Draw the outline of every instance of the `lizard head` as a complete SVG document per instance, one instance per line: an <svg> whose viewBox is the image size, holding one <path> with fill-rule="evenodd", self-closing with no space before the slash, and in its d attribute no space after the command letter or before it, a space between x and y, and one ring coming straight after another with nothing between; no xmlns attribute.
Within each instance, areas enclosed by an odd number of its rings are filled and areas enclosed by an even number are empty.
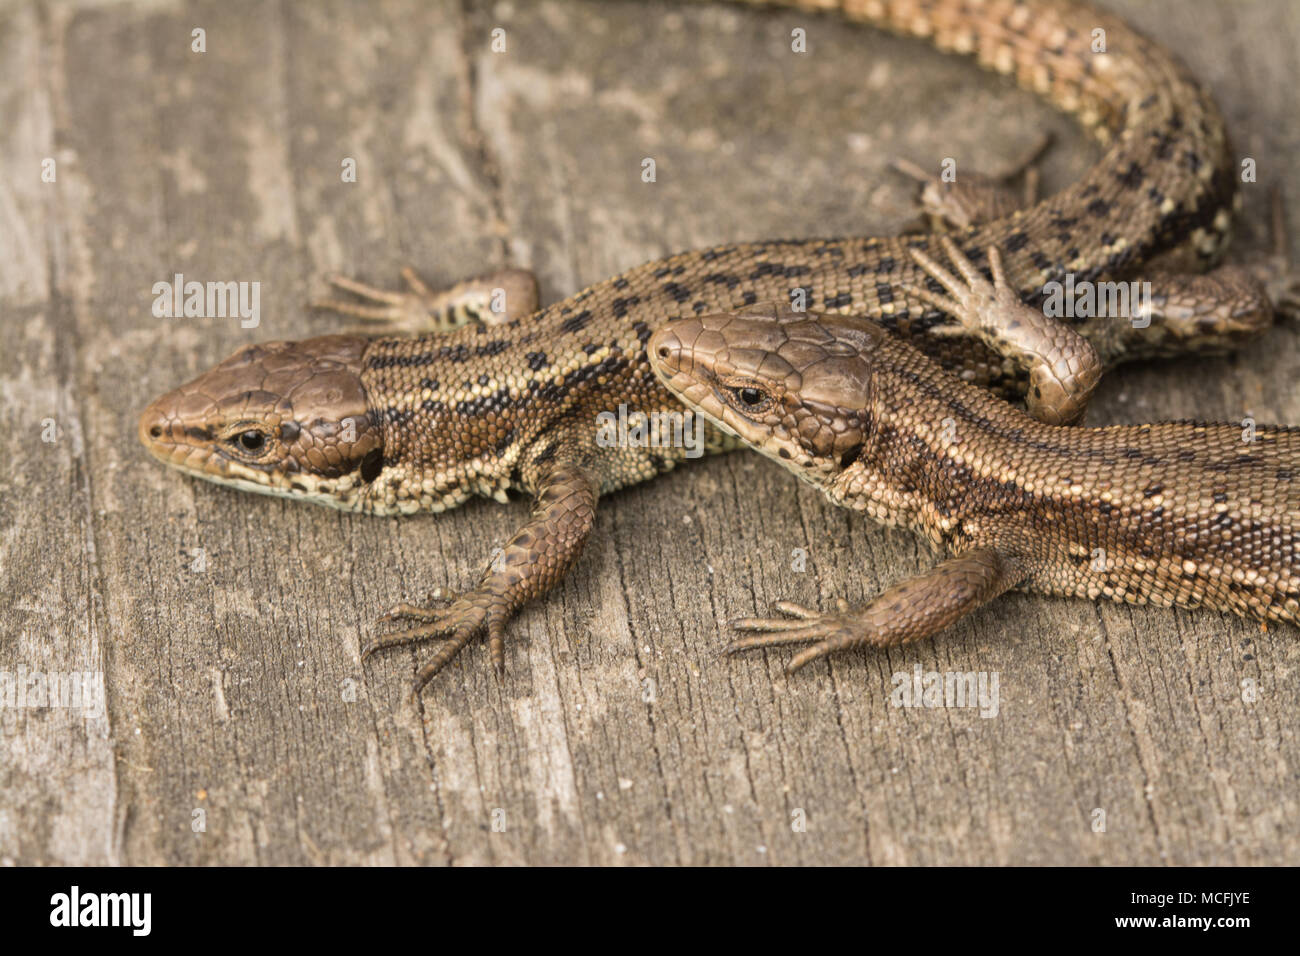
<svg viewBox="0 0 1300 956"><path fill-rule="evenodd" d="M871 354L885 332L872 323L852 317L798 313L782 306L755 306L743 311L674 319L661 326L648 341L650 363L662 381L683 403L815 485L825 485L857 459L869 437L872 376Z"/></svg>
<svg viewBox="0 0 1300 956"><path fill-rule="evenodd" d="M365 337L333 335L292 342L276 342L246 346L196 379L158 398L140 415L138 435L153 457L187 474L250 491L312 500L344 509L356 508L365 490L383 467L382 429L372 420L361 375Z"/></svg>

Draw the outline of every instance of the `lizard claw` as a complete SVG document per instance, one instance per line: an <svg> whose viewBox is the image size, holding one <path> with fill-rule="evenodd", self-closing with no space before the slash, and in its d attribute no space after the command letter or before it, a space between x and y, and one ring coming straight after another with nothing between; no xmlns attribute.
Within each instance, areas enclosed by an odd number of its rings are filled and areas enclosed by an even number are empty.
<svg viewBox="0 0 1300 956"><path fill-rule="evenodd" d="M727 657L741 651L794 644L813 644L790 661L786 668L787 673L793 673L815 659L842 645L846 638L861 629L844 599L837 599L835 613L819 612L789 601L778 601L773 606L773 611L785 616L779 617L738 619L731 622L732 629L754 633L749 636L733 641L722 651Z"/></svg>
<svg viewBox="0 0 1300 956"><path fill-rule="evenodd" d="M363 302L353 302L330 298L311 301L310 306L315 309L326 310L357 317L394 334L422 332L437 322L436 310L431 308L436 296L410 267L403 267L401 274L410 291L404 292L389 291L365 284L341 275L329 275L326 280L333 286L357 296Z"/></svg>
<svg viewBox="0 0 1300 956"><path fill-rule="evenodd" d="M1019 295L1007 284L1000 252L996 246L990 246L986 252L994 281L985 278L951 238L942 235L939 240L950 263L960 274L960 279L920 249L909 249L910 256L930 277L948 292L948 296L941 295L917 281L900 283L901 288L908 294L949 315L957 322L953 325L940 326L935 330L940 334L978 333L984 329L984 316L994 308L1011 309L1024 308Z"/></svg>
<svg viewBox="0 0 1300 956"><path fill-rule="evenodd" d="M1052 135L1048 133L1039 138L1028 151L1004 172L992 175L963 172L958 180L940 177L938 170L928 171L905 159L895 158L890 165L897 171L919 183L916 202L921 212L921 220L930 224L929 232L943 232L960 229L979 223L987 223L1031 205L1037 200L1039 180L1037 160L1053 141ZM1014 180L1022 176L1024 188L1017 192L1012 185Z"/></svg>
<svg viewBox="0 0 1300 956"><path fill-rule="evenodd" d="M434 620L444 611L447 605L454 602L459 596L456 592L446 589L440 589L427 596L426 603L438 602L438 607L429 607L403 603L395 605L378 619L382 623L403 619Z"/></svg>
<svg viewBox="0 0 1300 956"><path fill-rule="evenodd" d="M380 650L438 640L443 642L430 661L421 667L413 681L412 693L416 695L476 636L486 629L490 631L492 659L499 676L504 670L504 628L505 614L491 615L492 596L475 591L463 596L441 599L449 602L440 607L426 608L401 603L383 617L381 621L402 617L415 618L424 623L374 639L361 650L363 661Z"/></svg>
<svg viewBox="0 0 1300 956"><path fill-rule="evenodd" d="M429 287L411 267L403 267L400 273L409 291L387 291L336 274L327 278L331 285L363 301L353 302L330 298L313 301L310 306L361 318L373 326L360 330L370 335L378 331L399 336L435 332L448 332L474 322L493 327L533 313L538 307L537 280L531 273L518 269L502 269L462 281L446 289L436 290Z"/></svg>
<svg viewBox="0 0 1300 956"><path fill-rule="evenodd" d="M1023 400L1031 417L1053 426L1079 423L1101 375L1102 365L1094 347L1076 331L1024 303L1015 287L1008 283L1001 252L995 244L985 249L991 279L985 276L950 237L940 236L938 240L955 275L919 248L908 249L913 259L929 277L929 282L950 293L944 297L918 280L903 280L898 286L907 294L949 315L956 325L939 325L939 335L969 335L1005 359L1026 367L1030 381Z"/></svg>

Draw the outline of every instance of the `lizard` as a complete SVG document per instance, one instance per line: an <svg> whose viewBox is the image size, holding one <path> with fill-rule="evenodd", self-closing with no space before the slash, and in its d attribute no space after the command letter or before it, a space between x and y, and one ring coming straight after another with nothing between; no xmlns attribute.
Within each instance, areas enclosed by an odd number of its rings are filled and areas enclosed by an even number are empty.
<svg viewBox="0 0 1300 956"><path fill-rule="evenodd" d="M775 602L775 615L732 622L746 636L730 643L725 652L807 643L786 665L791 673L835 651L856 646L886 647L928 637L1008 590L1232 612L1243 616L1300 625L1300 428L1191 422L1070 428L1020 410L942 369L904 341L864 318L795 312L787 306L769 305L746 310L670 320L650 337L651 362L670 389L687 405L816 487L833 503L862 512L883 525L907 527L950 555L930 570L890 586L864 607L852 609L840 598L834 611L823 613L786 600ZM919 250L912 257L948 295L918 285L910 290L970 328L1045 323L1041 313L1024 305L1009 286L997 247L987 250L992 280L981 274L957 244L948 238L941 245L958 276Z"/></svg>
<svg viewBox="0 0 1300 956"><path fill-rule="evenodd" d="M511 491L533 496L530 514L469 590L428 605L399 604L380 620L414 620L415 624L367 643L362 658L380 649L443 640L412 681L415 694L476 636L486 635L490 660L500 675L508 622L523 604L554 588L584 549L601 496L668 471L689 457L685 448L598 443L595 416L621 407L648 415L683 411L649 366L645 344L661 322L800 295L815 311L869 316L975 386L1034 399L1025 364L992 334L967 334L910 289L920 273L909 251L933 249L935 234L734 242L652 261L543 308L536 302L536 282L521 269L490 274L441 292L429 289L407 270L408 292L388 292L338 277L333 283L365 300L322 304L378 323L379 334L342 334L246 346L201 376L151 402L139 418L138 437L156 459L187 474L246 490L287 496L355 512L390 515L445 511L476 495L506 500ZM929 40L944 50L967 53L1073 114L1104 148L1103 157L1079 182L1026 208L968 220L951 231L965 248L1001 247L1012 288L1031 301L1053 280L1150 277L1155 305L1148 325L1080 316L1061 327L1088 364L1062 371L1038 406L1069 419L1101 369L1123 360L1234 347L1272 323L1271 276L1217 264L1230 235L1238 178L1221 117L1211 98L1167 51L1087 4L1041 0L990 4L971 0L796 0L790 5L810 12L836 8L849 19ZM709 453L736 447L734 438L709 425L701 442ZM1108 53L1093 52L1097 30L1105 31Z"/></svg>

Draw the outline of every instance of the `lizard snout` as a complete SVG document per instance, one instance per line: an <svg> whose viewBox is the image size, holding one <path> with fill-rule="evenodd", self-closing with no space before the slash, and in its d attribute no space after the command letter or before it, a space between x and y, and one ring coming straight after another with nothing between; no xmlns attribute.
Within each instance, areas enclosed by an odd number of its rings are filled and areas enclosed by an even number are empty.
<svg viewBox="0 0 1300 956"><path fill-rule="evenodd" d="M151 404L141 414L138 425L138 435L141 443L148 447L163 436L166 423L166 417L162 410L155 404Z"/></svg>
<svg viewBox="0 0 1300 956"><path fill-rule="evenodd" d="M662 376L670 376L680 371L683 354L683 343L672 322L653 333L647 344L647 349L651 364L655 371Z"/></svg>

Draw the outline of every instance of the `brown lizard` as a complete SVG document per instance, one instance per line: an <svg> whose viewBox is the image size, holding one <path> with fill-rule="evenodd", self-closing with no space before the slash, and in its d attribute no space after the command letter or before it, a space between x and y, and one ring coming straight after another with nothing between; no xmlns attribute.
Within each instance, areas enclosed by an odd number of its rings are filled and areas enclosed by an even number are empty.
<svg viewBox="0 0 1300 956"><path fill-rule="evenodd" d="M1141 604L1212 609L1300 625L1300 428L1181 422L1087 428L1049 424L965 383L871 321L852 316L814 315L773 307L671 320L653 334L649 349L657 372L685 404L814 485L835 503L864 513L884 525L909 527L952 556L922 574L891 586L863 608L850 610L842 600L825 614L782 600L774 608L782 616L735 621L738 630L759 632L730 645L727 652L794 643L812 644L791 659L789 672L838 649L864 645L880 647L926 638L1010 588ZM996 249L990 250L992 281L980 274L955 243L944 247L960 278L921 252L916 258L949 296L911 289L969 327L1042 325L1043 315L1021 304L1007 284Z"/></svg>
<svg viewBox="0 0 1300 956"><path fill-rule="evenodd" d="M430 291L407 272L412 291L393 294L336 278L369 303L327 303L352 314L426 332L416 337L343 335L247 346L196 380L155 400L140 417L139 436L154 457L191 475L254 491L296 497L362 513L403 514L452 508L472 496L524 491L536 498L531 514L469 590L437 607L397 606L388 617L414 618L416 626L378 638L364 651L444 638L414 679L417 692L476 635L487 634L492 663L502 669L507 623L521 605L553 588L580 554L601 496L669 470L697 450L599 442L598 416L623 410L647 415L682 411L647 363L646 342L664 320L800 296L811 310L869 316L971 383L1014 397L1026 391L1042 413L1072 418L1101 367L1131 358L1231 347L1269 325L1273 312L1264 286L1239 266L1188 277L1213 266L1226 244L1236 192L1236 166L1215 104L1171 56L1112 17L1083 4L1047 2L812 0L791 5L816 10L839 6L846 17L929 40L1015 78L1073 115L1106 147L1102 160L1078 183L1032 207L954 230L964 249L1002 248L1010 287L1032 301L1053 280L1143 277L1152 280L1154 304L1145 326L1112 318L1075 318L1066 330L1070 355L1096 355L1071 369L1038 362L1040 397L1027 380L1021 340L1009 351L997 332L960 330L914 290L920 273L908 252L933 249L934 236L811 239L733 243L653 261L538 310L532 277L517 271L485 276L444 292ZM710 426L701 437L704 452L733 447L732 438ZM1108 53L1093 52L1095 30L1105 30Z"/></svg>

